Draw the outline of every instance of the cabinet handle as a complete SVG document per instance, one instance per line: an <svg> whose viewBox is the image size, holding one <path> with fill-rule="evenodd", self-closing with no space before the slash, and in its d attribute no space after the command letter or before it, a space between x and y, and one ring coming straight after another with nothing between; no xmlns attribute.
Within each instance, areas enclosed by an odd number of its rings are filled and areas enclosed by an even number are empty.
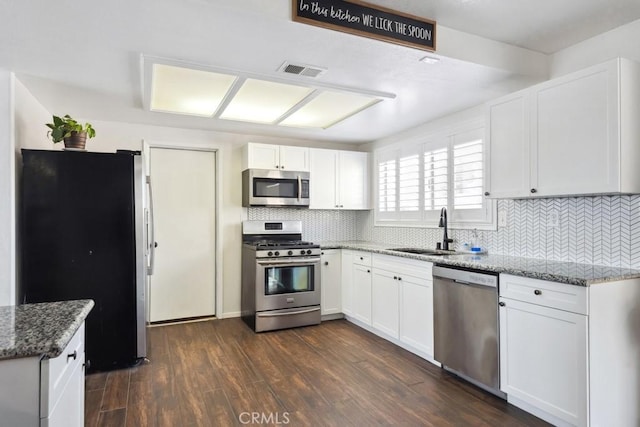
<svg viewBox="0 0 640 427"><path fill-rule="evenodd" d="M360 260L363 260L363 257L360 257Z"/></svg>
<svg viewBox="0 0 640 427"><path fill-rule="evenodd" d="M327 261L325 261L324 265L327 266L329 265L329 262Z"/></svg>
<svg viewBox="0 0 640 427"><path fill-rule="evenodd" d="M342 208L345 206L341 205L338 207Z"/></svg>
<svg viewBox="0 0 640 427"><path fill-rule="evenodd" d="M280 166L281 170L282 169L286 168L284 166Z"/></svg>
<svg viewBox="0 0 640 427"><path fill-rule="evenodd" d="M529 191L532 193L536 193L538 191L534 188L533 188Z"/></svg>
<svg viewBox="0 0 640 427"><path fill-rule="evenodd" d="M542 291L537 289L535 291L534 289L534 294L537 295L541 295L542 293Z"/></svg>
<svg viewBox="0 0 640 427"><path fill-rule="evenodd" d="M367 273L370 273L370 270L368 268Z"/></svg>
<svg viewBox="0 0 640 427"><path fill-rule="evenodd" d="M72 359L75 360L77 359L77 350L73 350L75 351L72 354L68 354L67 357L67 363L70 358L74 358Z"/></svg>
<svg viewBox="0 0 640 427"><path fill-rule="evenodd" d="M504 302L499 302L499 303L498 305L502 307L506 306L506 303Z"/></svg>
<svg viewBox="0 0 640 427"><path fill-rule="evenodd" d="M394 276L393 279L396 280L399 278L396 276Z"/></svg>
<svg viewBox="0 0 640 427"><path fill-rule="evenodd" d="M485 192L484 193L485 196L489 196L491 194L488 192L489 191Z"/></svg>
<svg viewBox="0 0 640 427"><path fill-rule="evenodd" d="M339 208L339 205L335 205L336 208Z"/></svg>
<svg viewBox="0 0 640 427"><path fill-rule="evenodd" d="M398 280L400 281L403 279L400 277L398 277Z"/></svg>
<svg viewBox="0 0 640 427"><path fill-rule="evenodd" d="M279 165L275 165L275 168L278 169L279 169Z"/></svg>

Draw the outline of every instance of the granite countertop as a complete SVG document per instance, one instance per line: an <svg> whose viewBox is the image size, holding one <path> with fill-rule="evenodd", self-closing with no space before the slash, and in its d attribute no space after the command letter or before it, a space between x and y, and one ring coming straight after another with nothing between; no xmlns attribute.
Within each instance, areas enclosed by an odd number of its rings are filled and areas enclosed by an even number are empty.
<svg viewBox="0 0 640 427"><path fill-rule="evenodd" d="M48 303L27 304L14 306L0 306L0 360L3 359L42 356L52 358L59 356L94 306L93 300L74 300Z"/></svg>
<svg viewBox="0 0 640 427"><path fill-rule="evenodd" d="M439 256L421 255L406 253L390 250L390 248L407 246L383 244L371 242L355 241L347 241L343 242L320 242L321 249L347 249L358 250L432 262L437 264L477 269L563 283L580 286L586 286L620 280L640 278L640 270L569 262L563 262L503 255L490 255L462 254Z"/></svg>

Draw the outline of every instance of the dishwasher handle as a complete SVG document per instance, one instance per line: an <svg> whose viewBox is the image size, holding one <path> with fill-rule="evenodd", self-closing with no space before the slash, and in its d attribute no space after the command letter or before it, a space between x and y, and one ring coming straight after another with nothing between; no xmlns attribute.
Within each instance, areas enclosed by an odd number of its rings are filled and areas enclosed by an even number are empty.
<svg viewBox="0 0 640 427"><path fill-rule="evenodd" d="M481 286L496 288L498 287L498 276L490 273L476 271L466 270L436 266L434 266L432 272L434 280L439 279L451 280L461 284Z"/></svg>

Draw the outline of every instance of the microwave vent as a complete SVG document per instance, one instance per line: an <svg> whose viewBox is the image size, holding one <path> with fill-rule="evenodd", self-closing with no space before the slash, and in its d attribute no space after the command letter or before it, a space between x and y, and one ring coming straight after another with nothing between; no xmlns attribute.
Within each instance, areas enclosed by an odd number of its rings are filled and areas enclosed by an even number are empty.
<svg viewBox="0 0 640 427"><path fill-rule="evenodd" d="M294 64L286 62L280 67L279 71L289 74L299 75L307 77L316 78L328 70L321 67L303 64Z"/></svg>

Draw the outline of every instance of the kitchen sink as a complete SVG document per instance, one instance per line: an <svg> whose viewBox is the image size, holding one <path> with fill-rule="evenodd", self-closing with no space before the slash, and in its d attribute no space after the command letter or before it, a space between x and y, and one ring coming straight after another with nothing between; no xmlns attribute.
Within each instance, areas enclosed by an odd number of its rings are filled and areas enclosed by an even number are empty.
<svg viewBox="0 0 640 427"><path fill-rule="evenodd" d="M415 248L388 248L387 250L400 252L407 253L422 255L437 256L452 255L457 253L452 250L431 249Z"/></svg>

